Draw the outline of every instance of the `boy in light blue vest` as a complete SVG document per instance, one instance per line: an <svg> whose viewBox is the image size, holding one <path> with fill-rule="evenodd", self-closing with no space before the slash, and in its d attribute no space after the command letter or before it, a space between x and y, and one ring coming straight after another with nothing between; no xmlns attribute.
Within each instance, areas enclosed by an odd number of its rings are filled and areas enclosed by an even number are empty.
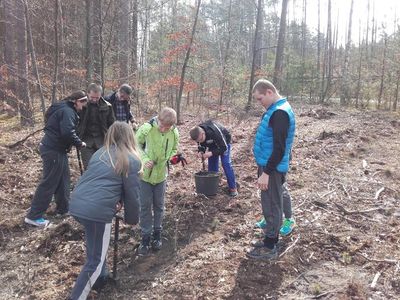
<svg viewBox="0 0 400 300"><path fill-rule="evenodd" d="M273 259L278 257L277 246L279 237L279 233L282 223L282 209L283 203L282 196L286 173L288 172L290 159L290 155L295 133L295 117L291 107L285 98L281 97L276 88L272 83L264 79L260 79L255 84L253 88L253 98L259 102L266 110L257 129L253 147L253 151L256 162L258 166L258 178L257 183L258 187L261 191L261 199L262 209L266 224L265 235L264 239L262 243L255 244L253 249L246 254L250 257L257 259Z"/></svg>

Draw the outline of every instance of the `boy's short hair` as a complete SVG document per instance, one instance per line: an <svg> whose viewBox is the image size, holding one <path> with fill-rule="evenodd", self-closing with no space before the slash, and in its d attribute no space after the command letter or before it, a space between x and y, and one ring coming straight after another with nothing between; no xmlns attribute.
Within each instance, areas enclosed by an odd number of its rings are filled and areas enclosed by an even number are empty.
<svg viewBox="0 0 400 300"><path fill-rule="evenodd" d="M130 85L126 84L122 84L119 88L119 91L124 93L128 95L131 95L133 91L133 89Z"/></svg>
<svg viewBox="0 0 400 300"><path fill-rule="evenodd" d="M92 91L96 93L102 93L102 89L101 85L99 85L95 83L92 83L88 85L87 92L90 93Z"/></svg>
<svg viewBox="0 0 400 300"><path fill-rule="evenodd" d="M196 126L192 128L189 133L192 140L197 141L198 137L199 138L201 131L199 126Z"/></svg>
<svg viewBox="0 0 400 300"><path fill-rule="evenodd" d="M169 107L164 107L160 112L158 116L158 118L164 125L171 126L177 123L177 115L175 110Z"/></svg>
<svg viewBox="0 0 400 300"><path fill-rule="evenodd" d="M252 90L253 94L256 90L259 92L263 94L265 94L268 89L273 91L276 95L278 92L276 88L273 84L273 83L265 79L259 79L254 85Z"/></svg>

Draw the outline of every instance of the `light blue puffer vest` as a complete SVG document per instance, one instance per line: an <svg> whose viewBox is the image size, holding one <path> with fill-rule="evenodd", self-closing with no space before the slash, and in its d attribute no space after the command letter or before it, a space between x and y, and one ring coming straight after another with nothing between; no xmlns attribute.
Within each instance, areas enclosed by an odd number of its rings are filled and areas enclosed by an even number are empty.
<svg viewBox="0 0 400 300"><path fill-rule="evenodd" d="M272 129L269 125L270 118L276 110L283 110L288 114L289 118L289 126L288 135L286 141L286 146L284 155L281 161L277 167L277 171L282 173L286 173L289 168L289 163L291 150L294 139L295 133L295 118L294 113L290 105L285 98L279 100L270 106L264 114L257 130L254 142L253 151L257 165L264 167L267 163L272 153L273 149L273 133Z"/></svg>

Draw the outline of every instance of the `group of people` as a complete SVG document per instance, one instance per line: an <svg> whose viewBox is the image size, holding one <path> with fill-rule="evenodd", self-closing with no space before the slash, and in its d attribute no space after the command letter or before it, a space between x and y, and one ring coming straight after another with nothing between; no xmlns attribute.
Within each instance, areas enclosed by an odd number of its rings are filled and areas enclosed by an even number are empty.
<svg viewBox="0 0 400 300"><path fill-rule="evenodd" d="M165 210L165 193L169 164L177 164L184 158L178 153L179 133L176 126L177 118L175 110L166 106L154 117L140 126L135 133L136 126L129 102L133 89L127 84L121 85L117 92L103 98L101 86L93 83L88 86L87 92L78 91L51 106L46 113L44 135L39 146L43 164L43 175L32 200L31 207L25 219L26 223L44 228L50 222L43 217L54 195L57 216L69 214L84 226L87 251L87 259L73 288L70 299L85 299L92 288L101 287L107 281L109 276L105 261L110 239L112 219L123 205L125 222L129 224L140 224L141 238L138 254L145 257L152 250L160 250L162 246L162 226ZM294 114L287 100L280 96L273 84L261 78L254 86L253 97L266 109L256 133L253 152L259 169L257 184L261 192L261 202L264 219L257 224L264 229L265 236L263 240L253 244L254 248L246 254L250 257L271 259L277 256L277 244L282 225L282 195L287 194L286 208L291 199L285 187L285 176L289 168L290 156L295 130ZM190 138L198 144L198 154L203 160L208 159L208 171L218 172L220 159L228 184L228 194L232 197L239 195L231 159L231 134L225 127L215 121L207 121L190 129ZM84 171L70 197L70 178L67 153L73 145L81 152ZM289 229L294 226L294 220L286 215L286 220L293 221Z"/></svg>

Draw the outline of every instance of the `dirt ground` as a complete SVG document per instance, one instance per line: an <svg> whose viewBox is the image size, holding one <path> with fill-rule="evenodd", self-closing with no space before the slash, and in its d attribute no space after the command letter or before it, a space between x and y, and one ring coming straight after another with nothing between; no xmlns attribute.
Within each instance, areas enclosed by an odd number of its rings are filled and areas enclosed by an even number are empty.
<svg viewBox="0 0 400 300"><path fill-rule="evenodd" d="M400 116L389 112L347 110L296 103L294 105L297 117L297 131L293 154L292 168L288 176L288 182L293 201L293 212L298 226L290 236L282 238L279 259L273 262L255 261L245 257L250 242L262 234L253 226L261 214L259 195L255 186L256 170L251 153L253 134L263 111L253 111L245 117L239 114L235 117L222 114L218 119L233 131L233 163L240 187L239 196L231 200L224 192L226 182L223 178L218 196L208 198L195 193L193 174L201 169L201 164L195 157L195 146L188 141L188 129L201 119L199 115L185 115L185 123L179 127L181 135L181 150L189 160L188 167L175 166L169 177L166 204L165 232L163 250L146 258L137 258L134 249L139 240L139 228L123 225L120 234L118 270L119 280L117 285L110 285L98 294L91 292L91 299L343 299L398 299L400 292ZM0 202L0 299L66 299L85 259L82 227L71 218L61 220L49 215L52 225L43 230L24 225L23 220L41 174L41 162L37 148L42 134L38 133L17 147L10 149L4 146L21 139L34 130L19 128L10 121L1 121L0 169L1 173ZM70 153L72 182L76 182L79 171L75 153ZM113 240L111 241L108 262L111 269Z"/></svg>

